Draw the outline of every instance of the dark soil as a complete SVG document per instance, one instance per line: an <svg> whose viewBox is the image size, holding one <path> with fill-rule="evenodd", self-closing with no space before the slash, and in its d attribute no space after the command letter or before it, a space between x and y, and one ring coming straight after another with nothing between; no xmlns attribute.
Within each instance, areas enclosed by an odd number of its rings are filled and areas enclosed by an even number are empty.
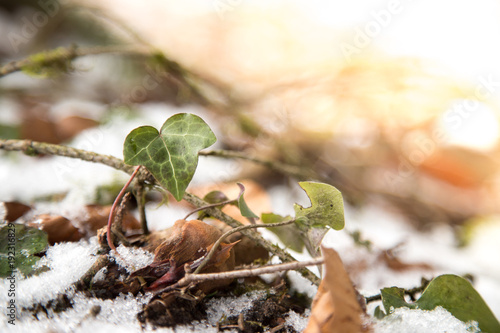
<svg viewBox="0 0 500 333"><path fill-rule="evenodd" d="M137 316L138 320L144 325L149 324L155 327L174 327L178 325L188 325L194 322L206 320L208 301L215 298L240 296L246 293L256 290L266 290L265 297L254 301L250 308L236 316L226 316L217 325L219 331L232 330L236 329L240 332L265 332L270 331L278 333L291 332L297 332L292 328L284 324L290 310L300 314L310 307L311 300L304 296L290 292L287 281L282 279L270 285L266 284L260 279L249 279L242 283L233 282L228 288L213 293L207 296L196 290L175 290L154 297ZM107 264L107 270L104 279L94 282L86 286L80 284L78 289L90 297L95 297L103 299L113 299L122 293L131 293L135 295L143 291L138 278L130 279L128 272L112 261Z"/></svg>

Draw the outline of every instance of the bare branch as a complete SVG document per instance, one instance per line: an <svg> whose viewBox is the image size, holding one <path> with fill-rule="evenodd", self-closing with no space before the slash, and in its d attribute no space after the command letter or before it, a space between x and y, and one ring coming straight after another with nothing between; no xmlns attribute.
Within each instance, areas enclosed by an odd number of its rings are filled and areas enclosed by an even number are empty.
<svg viewBox="0 0 500 333"><path fill-rule="evenodd" d="M71 46L66 48L60 48L44 52L43 55L47 57L44 62L48 64L64 61L71 61L79 57L90 55L94 55L112 53L143 54L147 54L144 48L141 48L137 46L132 47L116 46L106 46L82 48ZM9 74L19 71L37 64L31 55L30 57L18 61L14 61L0 67L0 78Z"/></svg>
<svg viewBox="0 0 500 333"><path fill-rule="evenodd" d="M189 213L182 219L187 220L188 217L196 212L204 210L208 208L218 207L219 206L223 206L227 204L231 204L232 203L237 202L237 199L230 199L232 200L227 200L222 202L211 204L209 204L205 206L199 207L189 212Z"/></svg>
<svg viewBox="0 0 500 333"><path fill-rule="evenodd" d="M86 161L103 164L130 174L133 172L134 168L133 166L126 165L122 160L113 156L99 154L84 150L61 145L38 142L27 140L8 140L0 139L0 149L8 151L21 151L28 155L54 155L80 159Z"/></svg>
<svg viewBox="0 0 500 333"><path fill-rule="evenodd" d="M257 268L238 270L216 273L194 274L188 274L176 283L161 290L155 293L155 295L178 288L184 287L189 285L192 283L197 283L216 280L227 279L235 279L256 276L290 270L299 270L309 266L319 265L324 263L324 257L319 257L306 261L297 261L274 265L265 266Z"/></svg>
<svg viewBox="0 0 500 333"><path fill-rule="evenodd" d="M199 156L215 156L223 158L233 158L245 160L268 167L270 169L283 174L299 178L300 179L310 179L317 178L316 174L307 170L291 165L275 161L262 159L255 157L250 156L247 154L242 152L227 150L212 150L208 151L203 151L199 152Z"/></svg>

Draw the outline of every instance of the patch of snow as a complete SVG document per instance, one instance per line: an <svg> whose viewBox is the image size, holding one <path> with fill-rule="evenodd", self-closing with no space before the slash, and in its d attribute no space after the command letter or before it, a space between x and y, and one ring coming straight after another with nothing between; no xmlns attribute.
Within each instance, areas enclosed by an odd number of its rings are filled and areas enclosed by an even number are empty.
<svg viewBox="0 0 500 333"><path fill-rule="evenodd" d="M154 256L152 253L139 248L131 247L126 247L121 244L117 249L119 256L116 255L113 251L112 255L111 255L120 266L125 268L130 273L140 268L147 266L153 262Z"/></svg>
<svg viewBox="0 0 500 333"><path fill-rule="evenodd" d="M15 299L18 310L24 307L30 307L37 303L43 304L53 299L56 299L58 294L73 292L72 287L73 283L83 276L86 271L90 268L97 258L96 254L98 247L97 239L95 237L87 241L82 240L76 243L62 243L49 247L44 257L39 260L36 267L41 267L46 266L51 269L38 275L25 278L20 274L16 274L16 282ZM9 281L5 279L0 279L0 302L7 305L8 297ZM0 320L6 322L5 312L0 313Z"/></svg>
<svg viewBox="0 0 500 333"><path fill-rule="evenodd" d="M449 312L445 309L441 307L437 307L431 311L417 309L399 308L394 310L394 312L380 320L374 322L375 333L441 333L446 332L463 333L480 332L476 322L464 323L456 318Z"/></svg>
<svg viewBox="0 0 500 333"><path fill-rule="evenodd" d="M104 300L96 298L88 298L80 293L76 293L72 298L72 307L67 309L63 312L57 313L52 310L48 310L46 314L42 312L37 313L37 319L30 312L23 312L17 322L16 325L10 328L9 332L86 332L108 332L116 330L118 327L120 332L137 332L141 331L141 326L137 319L137 313L141 311L144 304L148 302L152 295L151 294L134 296L130 295L120 295L114 300ZM166 331L158 330L158 332L171 332L170 330Z"/></svg>
<svg viewBox="0 0 500 333"><path fill-rule="evenodd" d="M291 310L290 310L287 317L285 322L287 326L292 328L299 332L300 332L304 331L307 325L309 320L310 310L306 310L303 314L299 314Z"/></svg>
<svg viewBox="0 0 500 333"><path fill-rule="evenodd" d="M244 312L252 307L254 302L261 299L265 299L266 295L266 291L255 291L243 295L239 297L229 297L213 299L207 302L207 309L208 321L211 325L215 325L224 317L234 316L238 316L240 312Z"/></svg>
<svg viewBox="0 0 500 333"><path fill-rule="evenodd" d="M301 276L298 272L294 271L290 271L286 274L291 284L291 289L292 291L307 295L310 299L313 299L317 292L318 287L313 284L308 280Z"/></svg>

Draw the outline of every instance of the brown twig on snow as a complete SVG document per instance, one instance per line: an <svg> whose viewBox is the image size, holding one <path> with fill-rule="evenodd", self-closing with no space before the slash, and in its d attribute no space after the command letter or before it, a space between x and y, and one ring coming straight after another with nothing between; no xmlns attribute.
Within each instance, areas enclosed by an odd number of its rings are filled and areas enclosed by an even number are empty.
<svg viewBox="0 0 500 333"><path fill-rule="evenodd" d="M188 273L176 283L165 288L155 293L157 295L175 289L185 287L193 283L225 279L234 279L250 277L290 270L299 270L309 266L319 265L324 263L324 257L319 257L305 261L297 261L273 265L263 266L258 268L254 268L215 273L193 274Z"/></svg>
<svg viewBox="0 0 500 333"><path fill-rule="evenodd" d="M103 269L102 268L107 266L110 260L108 255L99 255L99 256L92 266L87 271L79 280L74 283L75 286L79 287L84 286L88 286L93 278L99 270Z"/></svg>
<svg viewBox="0 0 500 333"><path fill-rule="evenodd" d="M110 155L104 155L61 145L51 144L26 140L8 140L0 139L0 149L8 151L22 151L28 155L47 154L74 158L106 165L130 174L134 171L134 167L126 164L122 160ZM240 232L285 262L296 262L295 258L285 250L273 244L266 240L258 233L252 230L243 230ZM218 208L212 207L206 209L207 213L234 228L242 227L244 225L235 219L224 213ZM210 205L200 198L190 193L185 192L183 199L196 207L202 207ZM298 271L307 279L316 285L319 285L320 279L304 266L299 266ZM141 168L138 178L143 179L149 179L148 175L148 171Z"/></svg>

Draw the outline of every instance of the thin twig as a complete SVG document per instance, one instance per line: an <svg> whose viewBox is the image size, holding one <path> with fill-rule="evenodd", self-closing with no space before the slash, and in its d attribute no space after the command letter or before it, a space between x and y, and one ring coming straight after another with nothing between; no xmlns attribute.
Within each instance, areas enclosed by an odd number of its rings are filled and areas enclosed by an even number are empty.
<svg viewBox="0 0 500 333"><path fill-rule="evenodd" d="M66 146L33 141L29 140L10 140L0 139L0 149L8 151L21 151L29 155L53 155L74 158L86 161L103 164L130 174L134 171L134 167L126 164L120 159L113 156L100 154L84 150Z"/></svg>
<svg viewBox="0 0 500 333"><path fill-rule="evenodd" d="M237 199L230 199L232 200L227 200L219 203L209 204L207 206L199 207L189 212L183 219L186 220L191 215L199 211L206 210L204 209L211 208L221 206L223 206L227 204L231 204L232 203L237 202Z"/></svg>
<svg viewBox="0 0 500 333"><path fill-rule="evenodd" d="M231 229L225 233L215 242L213 246L209 252L200 264L196 269L193 274L198 274L206 265L212 258L220 245L227 237L234 233L242 231L247 229L264 227L265 228L277 227L291 224L296 220L294 219L290 220L276 223L264 224L256 224L246 225Z"/></svg>
<svg viewBox="0 0 500 333"><path fill-rule="evenodd" d="M115 214L111 230L111 232L114 236L118 237L118 239L122 244L126 246L130 246L130 243L123 233L123 219L126 209L126 205L128 200L130 199L131 193L127 191L123 197L120 204L116 210L116 214ZM110 214L111 216L111 211Z"/></svg>
<svg viewBox="0 0 500 333"><path fill-rule="evenodd" d="M227 279L235 279L256 276L290 270L299 270L309 266L319 265L324 263L324 257L319 257L304 261L297 261L273 265L270 265L257 268L237 270L215 273L193 274L187 274L180 280L176 283L165 288L155 293L155 295L178 288L181 288L189 285L192 283L197 283L216 280Z"/></svg>
<svg viewBox="0 0 500 333"><path fill-rule="evenodd" d="M137 46L132 47L128 46L103 46L82 48L80 47L71 46L66 48L61 48L45 52L49 58L48 61L53 62L63 61L67 60L71 61L77 58L89 55L93 55L113 53L142 54L147 54L144 48L141 48ZM8 63L0 68L0 78L9 74L16 72L21 71L25 68L36 64L31 57L29 57L24 59ZM53 53L58 50L57 54Z"/></svg>
<svg viewBox="0 0 500 333"><path fill-rule="evenodd" d="M107 241L108 245L111 249L117 253L116 248L111 238L111 227L113 220L113 216L117 206L120 202L125 193L126 190L139 171L139 170L141 166L137 166L133 172L131 176L127 182L123 187L121 190L113 203L108 219L107 230Z"/></svg>
<svg viewBox="0 0 500 333"><path fill-rule="evenodd" d="M148 235L149 233L149 229L147 223L145 211L146 197L146 193L143 182L137 181L135 187L134 187L136 199L137 201L137 206L139 213L140 222L143 235Z"/></svg>
<svg viewBox="0 0 500 333"><path fill-rule="evenodd" d="M246 153L242 152L227 150L210 150L208 151L203 151L199 152L199 156L215 156L223 158L233 158L245 160L268 167L270 169L279 172L279 173L296 177L300 179L309 179L318 177L316 174L302 168L287 164L275 161L262 159L256 157L250 156Z"/></svg>

